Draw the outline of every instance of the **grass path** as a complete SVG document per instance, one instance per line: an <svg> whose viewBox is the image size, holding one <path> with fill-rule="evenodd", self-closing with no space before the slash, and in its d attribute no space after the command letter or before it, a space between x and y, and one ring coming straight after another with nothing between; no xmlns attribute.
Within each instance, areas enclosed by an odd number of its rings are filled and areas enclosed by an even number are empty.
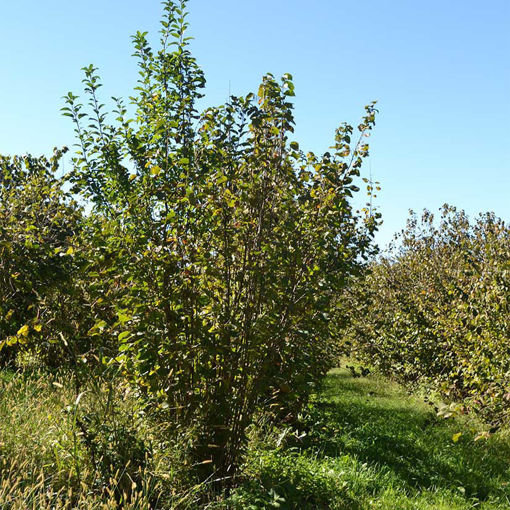
<svg viewBox="0 0 510 510"><path fill-rule="evenodd" d="M474 440L485 427L472 418L462 417L448 419L438 418L432 408L417 397L410 396L399 386L379 376L353 378L347 369L336 369L329 374L323 390L312 402L296 430L274 433L271 441L262 442L252 451L247 469L251 481L233 497L249 508L275 507L293 509L337 508L354 509L382 508L387 509L510 509L510 433L501 431L486 438ZM258 494L258 498L249 495Z"/></svg>

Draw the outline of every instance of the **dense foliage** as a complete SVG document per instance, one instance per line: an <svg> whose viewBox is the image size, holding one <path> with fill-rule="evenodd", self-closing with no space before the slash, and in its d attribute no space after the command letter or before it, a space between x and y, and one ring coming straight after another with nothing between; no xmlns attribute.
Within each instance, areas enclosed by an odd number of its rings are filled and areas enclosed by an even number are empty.
<svg viewBox="0 0 510 510"><path fill-rule="evenodd" d="M113 318L113 296L116 288L109 287L104 261L108 256L103 240L108 233L100 216L91 214L87 217L69 192L65 191L64 179L56 177L64 150L56 150L51 158L26 156L2 157L0 163L0 359L3 365L14 363L16 355L33 354L48 366L73 368L78 387L83 377L88 378L90 362L97 363L101 354L113 355L111 339L96 329L98 321Z"/></svg>
<svg viewBox="0 0 510 510"><path fill-rule="evenodd" d="M63 153L57 150L51 159L29 157L1 157L0 162L0 341L0 358L3 363L12 362L15 353L24 347L36 344L40 354L52 351L51 344L57 341L56 336L68 328L68 318L61 313L65 300L64 293L75 272L74 241L80 229L81 217L79 209L62 190L61 183L54 176Z"/></svg>
<svg viewBox="0 0 510 510"><path fill-rule="evenodd" d="M73 195L79 195L92 206L89 214L83 215L62 190L53 173L58 164L58 154L51 163L51 171L37 173L37 181L20 180L21 198L8 182L2 189L8 202L7 231L2 233L4 273L10 292L3 297L4 319L1 345L23 344L38 332L30 348L51 363L72 365L79 380L98 361L121 370L147 404L189 439L191 459L207 475L231 483L246 443L246 430L260 411L282 419L294 415L336 360L330 322L337 292L373 252L372 239L379 218L368 210L355 211L351 198L360 189L354 184L368 150L367 137L375 122L375 105L369 105L358 129L359 139L351 142L354 129L345 123L337 130L331 151L320 156L304 152L289 137L294 130L292 77L286 73L279 82L267 73L257 93L229 99L228 104L199 113L196 106L206 79L189 51L185 3L165 2L159 51L152 50L144 32L133 37L140 74L139 82L129 107L116 98L112 121L99 98L100 80L94 66L84 68L85 105L71 92L65 98L64 114L73 119L79 147L67 178ZM25 160L29 169L47 166L45 161ZM21 168L22 160L14 159L14 168ZM92 432L83 430L83 441ZM23 292L15 287L20 280Z"/></svg>
<svg viewBox="0 0 510 510"><path fill-rule="evenodd" d="M444 205L439 225L435 225L433 215L426 211L419 220L413 213L394 248L373 265L369 274L350 288L344 306L354 310L347 342L358 357L405 381L426 381L450 399L478 409L495 421L508 414L510 393L510 227L491 213L481 215L470 223L465 213Z"/></svg>

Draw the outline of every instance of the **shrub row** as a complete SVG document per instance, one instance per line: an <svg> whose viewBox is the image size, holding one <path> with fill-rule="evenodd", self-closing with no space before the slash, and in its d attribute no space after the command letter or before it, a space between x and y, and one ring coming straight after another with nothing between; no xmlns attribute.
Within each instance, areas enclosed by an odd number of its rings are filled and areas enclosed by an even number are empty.
<svg viewBox="0 0 510 510"><path fill-rule="evenodd" d="M365 362L377 366L384 372L407 382L427 382L447 398L468 405L496 421L508 415L510 400L510 227L492 213L482 214L471 223L465 213L449 206L443 206L439 225L435 224L433 215L426 210L420 220L414 213L391 249L372 266L370 271L351 286L342 305L350 319L344 346Z"/></svg>

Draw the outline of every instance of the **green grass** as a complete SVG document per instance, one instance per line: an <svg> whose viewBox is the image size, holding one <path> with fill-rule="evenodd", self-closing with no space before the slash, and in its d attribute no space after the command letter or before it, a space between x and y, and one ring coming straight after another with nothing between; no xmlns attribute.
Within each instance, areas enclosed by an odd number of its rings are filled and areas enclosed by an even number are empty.
<svg viewBox="0 0 510 510"><path fill-rule="evenodd" d="M510 509L510 433L503 431L475 440L487 427L468 416L439 419L431 406L408 394L399 386L380 376L353 378L348 370L336 369L329 374L321 391L312 400L296 423L276 428L262 422L252 430L248 456L239 487L206 506L197 504L208 488L185 484L185 470L177 448L164 439L166 433L144 417L137 422L135 402L120 384L117 389L117 415L98 428L108 448L112 437L126 448L124 460L130 457L130 441L150 444L152 458L140 475L135 503L120 502L115 487L122 478L113 476L102 491L98 489L98 478L86 448L75 441L77 430L73 420L74 393L68 379L35 371L16 374L0 371L0 509L48 508L162 508L258 509L269 508L294 509L468 509ZM80 410L86 415L99 408L107 395L89 388L79 403Z"/></svg>
<svg viewBox="0 0 510 510"><path fill-rule="evenodd" d="M363 509L373 508L396 509L455 509L474 508L487 509L510 508L510 438L508 432L500 432L479 440L474 440L486 427L469 417L439 419L431 407L418 398L410 396L399 386L380 376L353 378L347 370L337 369L329 374L323 390L313 401L294 430L289 430L282 440L282 429L260 441L252 451L246 469L247 482L231 497L232 505L247 508L270 507L271 501L283 509L330 508Z"/></svg>
<svg viewBox="0 0 510 510"><path fill-rule="evenodd" d="M177 488L178 452L175 448L159 449L147 465L140 461L140 442L145 442L148 447L142 451L149 453L149 446L158 434L157 426L149 420L140 419L136 402L119 381L115 389L115 413L103 411L108 398L107 387L91 383L77 400L71 377L51 374L40 370L27 370L23 372L0 371L0 510L62 510L66 509L109 510L148 510L159 498L159 492L169 493L168 500L182 499L182 495L175 496L166 486ZM87 420L87 429L100 432L94 438L96 454L94 459L84 444L84 437L76 418ZM162 471L163 477L152 476ZM96 416L96 423L88 418Z"/></svg>

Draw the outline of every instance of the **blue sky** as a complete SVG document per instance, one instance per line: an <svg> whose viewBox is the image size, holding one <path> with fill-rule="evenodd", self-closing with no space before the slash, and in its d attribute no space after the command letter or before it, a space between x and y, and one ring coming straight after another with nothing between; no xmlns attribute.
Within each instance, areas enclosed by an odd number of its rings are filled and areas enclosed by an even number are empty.
<svg viewBox="0 0 510 510"><path fill-rule="evenodd" d="M380 113L371 141L371 158L364 170L382 183L382 190L376 200L385 221L377 240L384 244L404 225L408 209L420 210L425 207L434 210L447 201L474 214L491 209L508 222L510 218L510 4L509 0L366 0L362 2L345 2L338 0L259 0L255 2L228 0L189 0L192 48L208 79L206 105L222 104L229 95L255 91L263 73L293 73L296 89L296 138L304 148L318 152L328 149L336 126L344 120L357 124L366 103L377 99ZM0 22L0 60L2 67L0 86L0 153L49 153L53 146L73 144L72 124L58 112L63 104L61 97L69 91L81 92L81 67L91 63L99 66L106 96L129 96L136 81L136 62L132 57L131 35L138 30L147 30L156 39L161 9L159 0L45 0L20 0L2 3Z"/></svg>

